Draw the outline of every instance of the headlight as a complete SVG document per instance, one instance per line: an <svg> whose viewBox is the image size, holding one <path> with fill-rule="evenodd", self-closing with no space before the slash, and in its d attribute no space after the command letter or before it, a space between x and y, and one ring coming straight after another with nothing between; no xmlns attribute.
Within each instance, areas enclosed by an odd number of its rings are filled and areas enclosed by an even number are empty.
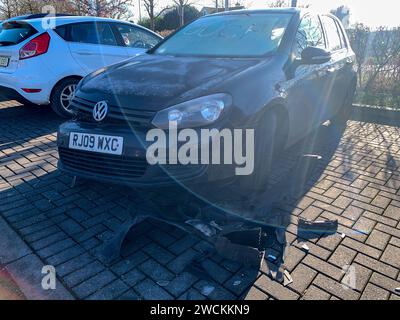
<svg viewBox="0 0 400 320"><path fill-rule="evenodd" d="M169 125L169 122L177 122L178 128L189 128L207 125L212 123L219 119L224 109L232 104L232 99L230 95L226 94L215 94L213 95L207 96L188 101L163 110L159 111L154 118L152 122L153 125L161 129L168 129Z"/></svg>

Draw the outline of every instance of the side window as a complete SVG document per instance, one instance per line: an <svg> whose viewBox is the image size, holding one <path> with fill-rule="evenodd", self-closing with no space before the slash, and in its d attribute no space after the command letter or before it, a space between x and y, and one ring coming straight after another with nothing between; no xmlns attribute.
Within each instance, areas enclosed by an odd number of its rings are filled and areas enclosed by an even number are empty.
<svg viewBox="0 0 400 320"><path fill-rule="evenodd" d="M58 26L55 28L55 32L62 38L65 40L67 39L67 27L64 25L60 26Z"/></svg>
<svg viewBox="0 0 400 320"><path fill-rule="evenodd" d="M322 16L322 19L323 23L327 36L328 44L328 48L330 51L334 51L339 50L342 48L341 40L336 24L335 20L330 17L326 16Z"/></svg>
<svg viewBox="0 0 400 320"><path fill-rule="evenodd" d="M74 24L70 25L70 37L72 42L108 45L117 46L117 42L110 26L108 23L94 23L91 22L87 23L82 23Z"/></svg>
<svg viewBox="0 0 400 320"><path fill-rule="evenodd" d="M347 48L347 44L346 39L344 35L344 31L342 26L340 25L338 21L335 21L336 25L336 27L337 27L341 42L341 47L343 48Z"/></svg>
<svg viewBox="0 0 400 320"><path fill-rule="evenodd" d="M305 16L302 20L296 35L296 41L295 45L294 54L296 58L300 58L303 50L307 47L312 46L316 47L325 48L325 42L322 28L319 19L315 17L309 16Z"/></svg>
<svg viewBox="0 0 400 320"><path fill-rule="evenodd" d="M123 24L118 24L116 27L118 31L121 35L123 42L127 47L145 49L149 49L155 46L161 40L152 34L134 26L127 25Z"/></svg>

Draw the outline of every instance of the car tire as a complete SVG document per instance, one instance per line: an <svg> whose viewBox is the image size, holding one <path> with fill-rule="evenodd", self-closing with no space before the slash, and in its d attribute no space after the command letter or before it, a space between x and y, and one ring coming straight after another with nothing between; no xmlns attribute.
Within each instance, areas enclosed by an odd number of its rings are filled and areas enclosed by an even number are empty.
<svg viewBox="0 0 400 320"><path fill-rule="evenodd" d="M281 142L278 135L278 117L277 113L273 111L269 111L261 118L254 132L254 171L251 175L245 176L239 176L241 188L245 191L255 193L261 193L266 190L273 162L276 156L282 148Z"/></svg>
<svg viewBox="0 0 400 320"><path fill-rule="evenodd" d="M76 87L79 81L78 79L74 78L67 78L58 83L54 88L50 98L50 103L53 110L56 114L64 118L71 118L73 114L68 108L69 106L69 102L72 98L75 92Z"/></svg>

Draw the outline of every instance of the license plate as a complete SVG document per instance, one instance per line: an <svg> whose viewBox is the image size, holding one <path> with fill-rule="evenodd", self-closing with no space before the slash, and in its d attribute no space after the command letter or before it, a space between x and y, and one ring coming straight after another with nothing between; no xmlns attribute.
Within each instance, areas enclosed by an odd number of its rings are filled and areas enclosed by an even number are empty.
<svg viewBox="0 0 400 320"><path fill-rule="evenodd" d="M9 57L1 56L0 57L0 67L7 67L9 64Z"/></svg>
<svg viewBox="0 0 400 320"><path fill-rule="evenodd" d="M117 155L121 155L123 150L123 137L103 135L92 134L80 133L71 132L69 139L69 148L71 149L82 150L90 152L95 152L109 154Z"/></svg>

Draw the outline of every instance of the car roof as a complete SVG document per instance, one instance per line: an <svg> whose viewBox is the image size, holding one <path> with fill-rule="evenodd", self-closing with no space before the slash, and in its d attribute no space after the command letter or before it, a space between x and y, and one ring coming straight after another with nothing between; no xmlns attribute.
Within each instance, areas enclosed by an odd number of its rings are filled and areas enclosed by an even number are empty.
<svg viewBox="0 0 400 320"><path fill-rule="evenodd" d="M61 26L63 25L76 23L83 22L102 22L100 21L109 22L114 22L131 24L140 27L142 27L128 21L123 21L114 19L98 17L86 16L58 16L60 17L55 17L53 18L55 22L55 26ZM44 20L47 21L48 17L44 18L40 18L32 19L20 20L18 21L24 23L29 23L37 29L43 29L42 27L42 23Z"/></svg>
<svg viewBox="0 0 400 320"><path fill-rule="evenodd" d="M81 22L103 21L126 22L124 21L114 19L98 17L88 16L58 16L54 17L55 20L57 25L70 24L70 23ZM41 18L29 19L29 23L35 24L40 23L45 19L46 19L50 18L46 16L46 17ZM126 23L130 23L132 22L128 22Z"/></svg>
<svg viewBox="0 0 400 320"><path fill-rule="evenodd" d="M83 22L99 22L103 21L106 22L110 22L123 23L133 25L138 28L145 30L162 39L162 37L156 33L142 26L136 24L132 22L114 19L98 17L88 16L59 16L54 18L55 22L55 26L59 26L76 23ZM27 23L31 25L38 30L45 31L45 29L42 24L43 20L49 19L47 18L49 17L23 20L19 20L18 22Z"/></svg>
<svg viewBox="0 0 400 320"><path fill-rule="evenodd" d="M25 20L29 20L41 18L44 18L48 16L48 14L42 13L38 13L36 14L29 14L18 16L12 17L4 21L14 21ZM58 13L54 16L58 17L71 16L75 16L71 14Z"/></svg>

